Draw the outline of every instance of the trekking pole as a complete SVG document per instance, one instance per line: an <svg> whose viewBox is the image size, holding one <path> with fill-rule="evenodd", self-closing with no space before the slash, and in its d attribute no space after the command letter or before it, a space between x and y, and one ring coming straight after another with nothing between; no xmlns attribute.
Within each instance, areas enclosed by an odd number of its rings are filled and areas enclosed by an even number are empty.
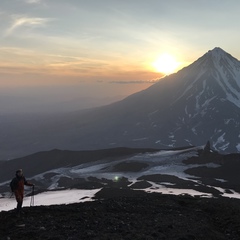
<svg viewBox="0 0 240 240"><path fill-rule="evenodd" d="M30 207L34 206L34 184L32 187L32 192L30 204Z"/></svg>

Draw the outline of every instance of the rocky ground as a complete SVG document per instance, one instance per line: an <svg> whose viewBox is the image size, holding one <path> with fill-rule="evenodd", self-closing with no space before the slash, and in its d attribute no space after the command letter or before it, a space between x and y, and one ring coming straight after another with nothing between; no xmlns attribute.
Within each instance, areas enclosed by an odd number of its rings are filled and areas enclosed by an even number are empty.
<svg viewBox="0 0 240 240"><path fill-rule="evenodd" d="M140 239L145 240L161 239L168 240L236 240L240 239L240 200L220 197L208 199L210 198L191 197L187 195L182 196L164 195L157 193L146 193L142 191L135 191L128 189L106 188L96 194L96 199L92 202L79 203L67 205L44 206L24 208L24 212L21 216L17 216L14 210L7 212L0 212L0 240L28 240L41 239L48 240L52 239L61 240L75 240L84 239L99 240L104 239L115 240L126 239L136 240Z"/></svg>

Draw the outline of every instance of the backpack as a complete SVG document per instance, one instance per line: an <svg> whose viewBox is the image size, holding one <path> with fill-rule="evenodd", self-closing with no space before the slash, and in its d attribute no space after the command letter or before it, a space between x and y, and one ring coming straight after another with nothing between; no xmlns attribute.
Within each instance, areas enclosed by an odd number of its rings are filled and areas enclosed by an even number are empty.
<svg viewBox="0 0 240 240"><path fill-rule="evenodd" d="M18 181L16 177L15 178L14 177L10 183L10 187L12 192L14 192L17 188Z"/></svg>

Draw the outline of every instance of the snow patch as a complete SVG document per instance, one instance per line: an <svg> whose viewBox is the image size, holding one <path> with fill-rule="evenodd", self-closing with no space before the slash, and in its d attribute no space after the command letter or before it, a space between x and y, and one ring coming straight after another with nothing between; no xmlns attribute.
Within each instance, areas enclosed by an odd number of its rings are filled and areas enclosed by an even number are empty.
<svg viewBox="0 0 240 240"><path fill-rule="evenodd" d="M34 205L37 206L47 206L51 205L68 204L82 202L88 201L92 201L92 197L99 191L102 189L86 190L69 189L67 190L53 191L49 191L38 194L34 196ZM13 198L0 198L0 211L6 211L14 209L16 206L16 200ZM24 197L23 207L27 207L30 206L31 198L32 197Z"/></svg>

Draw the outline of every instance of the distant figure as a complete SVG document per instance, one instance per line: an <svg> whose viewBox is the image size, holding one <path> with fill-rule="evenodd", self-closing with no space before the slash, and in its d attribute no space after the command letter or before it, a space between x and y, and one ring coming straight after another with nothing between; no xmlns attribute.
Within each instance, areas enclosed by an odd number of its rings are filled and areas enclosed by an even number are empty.
<svg viewBox="0 0 240 240"><path fill-rule="evenodd" d="M26 180L23 174L23 173L22 169L20 169L16 171L16 177L13 178L10 184L11 189L14 194L17 202L17 213L21 213L20 212L22 208L23 201L24 195L24 185L30 186L34 186L35 185L31 183Z"/></svg>

